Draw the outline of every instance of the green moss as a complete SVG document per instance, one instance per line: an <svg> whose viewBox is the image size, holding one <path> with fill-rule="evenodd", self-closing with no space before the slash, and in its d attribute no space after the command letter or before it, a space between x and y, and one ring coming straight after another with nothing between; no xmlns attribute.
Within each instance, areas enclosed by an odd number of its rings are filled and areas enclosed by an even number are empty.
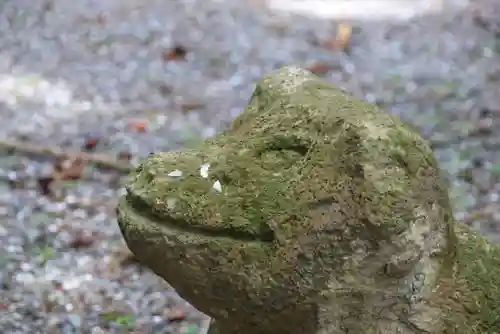
<svg viewBox="0 0 500 334"><path fill-rule="evenodd" d="M317 333L319 317L344 319L350 331L377 330L383 321L375 316L385 302L396 301L388 316L402 318L387 326L394 332L405 327L404 321L422 329L434 327L426 322L430 319L441 329L441 320L432 318L436 313L418 302L434 289L438 272L442 280L441 297L437 302L449 316L450 328L470 329L464 325L475 322L486 328L494 320L474 320L478 314L463 318L462 305L453 298L455 291L480 296L476 290L485 282L472 283L479 269L467 260L467 253L456 254L452 215L446 185L431 150L424 139L394 116L355 98L302 70L288 68L269 75L260 80L249 104L228 130L190 150L157 154L144 161L127 183L128 195L120 201L118 220L127 244L139 259L172 284L182 295L201 310L221 321L221 333ZM416 300L416 314L406 314L410 300ZM460 278L454 279L455 261L460 258ZM207 176L199 172L209 163Z"/></svg>
<svg viewBox="0 0 500 334"><path fill-rule="evenodd" d="M409 221L413 207L405 209L404 202L414 200L416 196L432 196L439 183L434 186L425 183L427 179L437 180L437 175L427 175L436 163L429 148L397 119L379 111L376 107L357 100L321 81L313 80L299 87L301 94L271 96L269 91L258 85L250 104L233 125L232 129L205 143L197 149L178 154L161 153L144 162L142 170L129 186L133 194L147 204L160 216L183 217L205 229L224 229L260 237L270 229L289 237L298 231L296 227L307 221L307 208L314 202L338 193L340 187L351 187L354 194L367 204L365 215L381 226L387 226L387 234L406 227L397 225ZM199 167L205 163L210 163L210 176L206 179L199 176ZM385 212L378 212L379 220L371 210L392 210L396 207L402 209L389 219ZM176 169L181 170L185 176L171 179L165 175ZM288 226L280 231L276 226L266 226L271 222L278 224L286 219ZM423 184L429 189L428 193L416 193L412 191ZM217 180L222 184L222 192L213 191L212 185ZM177 200L175 209L170 209L166 203L173 198Z"/></svg>
<svg viewBox="0 0 500 334"><path fill-rule="evenodd" d="M496 245L492 245L483 237L471 231L465 226L459 225L457 231L457 235L459 239L458 258L458 275L457 280L463 283L464 297L468 298L462 301L471 317L474 331L469 333L486 333L491 334L500 333L500 247Z"/></svg>

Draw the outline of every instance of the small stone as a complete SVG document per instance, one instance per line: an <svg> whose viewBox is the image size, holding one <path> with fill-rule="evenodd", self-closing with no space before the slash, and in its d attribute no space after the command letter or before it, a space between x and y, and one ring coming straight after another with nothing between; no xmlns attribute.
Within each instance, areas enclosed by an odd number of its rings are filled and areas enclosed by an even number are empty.
<svg viewBox="0 0 500 334"><path fill-rule="evenodd" d="M31 284L35 282L36 281L35 277L32 273L22 272L21 273L17 273L15 276L15 279L19 282L27 284Z"/></svg>
<svg viewBox="0 0 500 334"><path fill-rule="evenodd" d="M76 196L72 195L66 195L65 200L65 201L68 205L72 205L76 204L78 200L77 200Z"/></svg>
<svg viewBox="0 0 500 334"><path fill-rule="evenodd" d="M69 314L68 317L68 321L73 327L77 329L81 327L82 325L82 320L81 316L74 314Z"/></svg>
<svg viewBox="0 0 500 334"><path fill-rule="evenodd" d="M63 282L63 289L66 290L76 289L76 288L80 287L81 283L82 283L82 279L76 278L78 277L74 277L69 279L68 279Z"/></svg>
<svg viewBox="0 0 500 334"><path fill-rule="evenodd" d="M33 269L33 266L29 263L23 262L21 265L21 269L24 271L29 271Z"/></svg>

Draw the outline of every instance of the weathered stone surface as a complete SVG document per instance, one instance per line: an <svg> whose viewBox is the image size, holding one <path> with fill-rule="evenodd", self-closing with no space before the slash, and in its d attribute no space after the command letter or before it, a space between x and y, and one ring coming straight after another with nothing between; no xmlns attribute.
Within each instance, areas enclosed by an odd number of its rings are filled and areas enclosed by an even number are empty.
<svg viewBox="0 0 500 334"><path fill-rule="evenodd" d="M429 146L421 137L398 119L374 106L356 99L301 69L286 67L261 79L248 106L227 131L193 150L155 154L142 163L127 183L127 195L120 199L118 221L126 242L137 258L174 286L180 294L202 311L216 319L219 334L423 333L500 333L500 251L463 226L455 223L451 210L446 187Z"/></svg>

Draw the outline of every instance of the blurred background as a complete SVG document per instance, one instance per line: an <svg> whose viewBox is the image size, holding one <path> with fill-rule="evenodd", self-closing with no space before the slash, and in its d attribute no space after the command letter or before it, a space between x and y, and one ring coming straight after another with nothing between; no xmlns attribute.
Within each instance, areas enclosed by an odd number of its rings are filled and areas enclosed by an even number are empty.
<svg viewBox="0 0 500 334"><path fill-rule="evenodd" d="M224 129L247 103L258 77L287 63L305 67L361 98L381 106L417 127L430 141L441 166L449 178L456 217L497 242L500 238L500 1L493 0L112 0L2 0L0 6L0 333L203 333L206 318L181 299L167 284L136 263L123 242L113 215L123 173L151 152L185 148Z"/></svg>

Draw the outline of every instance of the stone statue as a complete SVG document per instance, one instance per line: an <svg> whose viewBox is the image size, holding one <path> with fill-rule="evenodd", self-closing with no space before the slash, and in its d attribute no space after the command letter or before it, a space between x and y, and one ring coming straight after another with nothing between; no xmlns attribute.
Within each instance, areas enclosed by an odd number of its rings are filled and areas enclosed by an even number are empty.
<svg viewBox="0 0 500 334"><path fill-rule="evenodd" d="M257 84L249 104L228 130L190 150L155 154L144 161L130 177L126 184L127 194L120 200L117 212L120 229L130 249L140 261L171 284L182 297L216 320L211 333L230 334L313 334L500 333L500 249L455 221L450 206L447 187L429 145L409 126L375 106L357 99L300 68L285 67L262 78Z"/></svg>

